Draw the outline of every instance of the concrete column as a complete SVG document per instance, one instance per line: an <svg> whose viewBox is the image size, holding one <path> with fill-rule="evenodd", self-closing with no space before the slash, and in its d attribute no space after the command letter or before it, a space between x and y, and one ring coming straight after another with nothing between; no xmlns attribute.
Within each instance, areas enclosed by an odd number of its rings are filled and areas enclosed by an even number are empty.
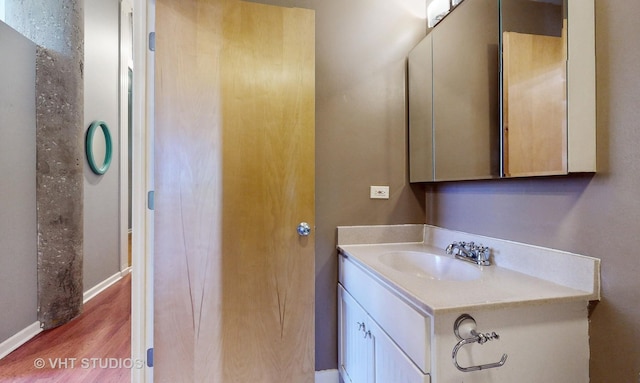
<svg viewBox="0 0 640 383"><path fill-rule="evenodd" d="M83 300L82 268L83 256L83 142L84 137L83 72L84 48L84 0L6 0L6 22L38 45L36 63L36 115L37 177L38 269L38 318L46 329L62 325L81 313Z"/></svg>

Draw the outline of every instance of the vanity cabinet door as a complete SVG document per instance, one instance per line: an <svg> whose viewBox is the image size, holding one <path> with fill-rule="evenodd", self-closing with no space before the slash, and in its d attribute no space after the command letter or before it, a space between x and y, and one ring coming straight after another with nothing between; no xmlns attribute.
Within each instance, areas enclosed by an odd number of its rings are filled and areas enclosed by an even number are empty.
<svg viewBox="0 0 640 383"><path fill-rule="evenodd" d="M397 295L384 286L369 273L347 257L340 256L339 268L340 272L340 283L348 293L384 331L402 351L422 371L428 374L431 370L431 317L420 313Z"/></svg>
<svg viewBox="0 0 640 383"><path fill-rule="evenodd" d="M430 383L430 376L423 373L382 329L366 312L359 304L343 287L339 285L339 365L341 377L345 383Z"/></svg>
<svg viewBox="0 0 640 383"><path fill-rule="evenodd" d="M375 322L371 319L368 329L371 333L371 343L373 347L374 361L374 383L430 383L430 376L422 372Z"/></svg>
<svg viewBox="0 0 640 383"><path fill-rule="evenodd" d="M369 325L368 315L352 297L339 285L338 299L339 303L339 370L343 380L346 383L373 383L372 363L373 359L373 349L371 339L371 332L367 333Z"/></svg>

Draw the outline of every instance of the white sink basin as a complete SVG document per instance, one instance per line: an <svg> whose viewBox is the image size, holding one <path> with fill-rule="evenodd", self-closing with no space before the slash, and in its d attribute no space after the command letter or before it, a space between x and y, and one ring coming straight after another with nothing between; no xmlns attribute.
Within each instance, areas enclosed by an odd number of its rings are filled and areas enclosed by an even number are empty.
<svg viewBox="0 0 640 383"><path fill-rule="evenodd" d="M481 275L481 270L475 265L456 259L424 252L412 251L394 251L380 255L379 259L384 264L398 271L422 278L434 280L455 281L466 281L478 279Z"/></svg>

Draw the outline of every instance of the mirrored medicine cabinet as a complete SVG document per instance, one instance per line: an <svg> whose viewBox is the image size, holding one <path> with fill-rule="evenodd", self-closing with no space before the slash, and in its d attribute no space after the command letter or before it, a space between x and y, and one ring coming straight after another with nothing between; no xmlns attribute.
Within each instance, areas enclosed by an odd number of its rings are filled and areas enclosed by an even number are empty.
<svg viewBox="0 0 640 383"><path fill-rule="evenodd" d="M409 133L410 182L447 181L564 174L595 171L595 48L593 0L462 0L451 4L451 8L408 55Z"/></svg>

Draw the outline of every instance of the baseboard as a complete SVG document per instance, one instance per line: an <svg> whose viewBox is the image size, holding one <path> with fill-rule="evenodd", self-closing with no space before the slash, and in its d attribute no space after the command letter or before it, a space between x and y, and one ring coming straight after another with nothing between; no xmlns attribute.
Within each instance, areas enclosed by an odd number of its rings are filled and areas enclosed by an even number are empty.
<svg viewBox="0 0 640 383"><path fill-rule="evenodd" d="M17 333L0 344L0 359L4 358L7 355L31 339L35 336L42 331L41 325L39 321L38 321Z"/></svg>
<svg viewBox="0 0 640 383"><path fill-rule="evenodd" d="M17 333L0 344L0 359L4 358L7 355L31 339L36 335L42 331L41 325L39 321L38 321ZM113 275L87 291L83 295L83 303L87 302L131 272L131 267L129 267L124 270Z"/></svg>
<svg viewBox="0 0 640 383"><path fill-rule="evenodd" d="M86 291L83 295L83 303L87 303L90 300L109 287L118 281L124 276L128 274L131 270L128 268L124 270L116 273L97 285Z"/></svg>
<svg viewBox="0 0 640 383"><path fill-rule="evenodd" d="M316 371L315 376L315 383L338 383L339 381L339 377L338 370L336 369L334 370L328 370Z"/></svg>

